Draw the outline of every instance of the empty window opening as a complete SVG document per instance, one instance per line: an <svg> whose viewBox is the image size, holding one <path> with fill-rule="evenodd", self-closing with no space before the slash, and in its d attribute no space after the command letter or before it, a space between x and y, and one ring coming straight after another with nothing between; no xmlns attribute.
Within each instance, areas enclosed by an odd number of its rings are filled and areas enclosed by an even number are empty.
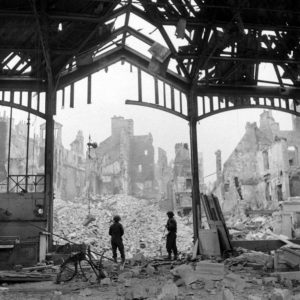
<svg viewBox="0 0 300 300"><path fill-rule="evenodd" d="M263 156L264 170L269 170L269 158L268 151L266 150L264 151L263 152Z"/></svg>
<svg viewBox="0 0 300 300"><path fill-rule="evenodd" d="M293 146L289 146L288 149L289 165L292 166L297 165L298 163L298 151L297 147Z"/></svg>
<svg viewBox="0 0 300 300"><path fill-rule="evenodd" d="M265 193L266 199L267 201L271 201L272 199L271 193L270 189L271 187L269 182L266 182L265 189Z"/></svg>
<svg viewBox="0 0 300 300"><path fill-rule="evenodd" d="M238 177L234 177L234 181L236 189L237 192L240 198L240 200L243 200L242 191Z"/></svg>
<svg viewBox="0 0 300 300"><path fill-rule="evenodd" d="M282 185L283 184L278 184L276 188L277 190L277 194L278 202L283 201Z"/></svg>

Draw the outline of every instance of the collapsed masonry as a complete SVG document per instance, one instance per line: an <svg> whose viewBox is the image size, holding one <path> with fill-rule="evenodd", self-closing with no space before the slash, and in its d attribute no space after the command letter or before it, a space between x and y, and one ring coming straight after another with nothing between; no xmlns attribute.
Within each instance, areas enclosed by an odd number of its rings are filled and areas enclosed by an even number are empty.
<svg viewBox="0 0 300 300"><path fill-rule="evenodd" d="M256 123L247 123L245 133L241 140L227 160L222 168L220 151L216 151L217 173L217 181L213 192L222 201L223 211L230 211L237 203L242 204L246 208L276 208L281 201L285 201L290 197L300 196L300 172L299 155L298 150L300 146L300 122L299 118L293 117L293 129L289 131L280 130L279 124L274 119L270 111L264 111L260 116L260 126L258 127Z"/></svg>
<svg viewBox="0 0 300 300"><path fill-rule="evenodd" d="M87 198L78 198L73 201L64 201L59 199L55 199L54 204L54 233L75 243L83 243L90 244L94 250L100 251L104 249L110 249L110 237L108 233L109 227L115 214L121 215L121 222L125 229L124 242L127 258L141 251L146 256L152 256L165 254L165 226L167 219L166 213L160 209L159 203L153 200L144 199L118 194L120 195L102 196L93 197L92 203L90 203L91 213L96 219L88 224L85 222L88 215L88 208L89 204ZM178 244L181 251L191 251L193 247L191 221L189 217L180 218L176 217L178 228ZM65 243L65 241L57 239L61 243Z"/></svg>
<svg viewBox="0 0 300 300"><path fill-rule="evenodd" d="M87 161L87 169L89 188L89 192L93 194L128 194L143 197L152 198L155 194L155 171L153 139L151 134L138 136L134 135L134 124L132 119L126 119L114 116L111 120L111 136L99 144L97 148L92 150L90 157Z"/></svg>

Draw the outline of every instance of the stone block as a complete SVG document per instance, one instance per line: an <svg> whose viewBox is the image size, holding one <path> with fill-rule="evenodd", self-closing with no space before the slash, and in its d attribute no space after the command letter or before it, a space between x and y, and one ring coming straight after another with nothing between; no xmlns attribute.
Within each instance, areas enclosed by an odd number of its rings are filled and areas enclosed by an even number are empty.
<svg viewBox="0 0 300 300"><path fill-rule="evenodd" d="M230 290L225 288L225 289L222 290L221 294L219 294L218 300L235 300L235 298L231 291Z"/></svg>
<svg viewBox="0 0 300 300"><path fill-rule="evenodd" d="M155 268L152 266L148 264L146 268L146 271L148 275L153 275L155 271Z"/></svg>
<svg viewBox="0 0 300 300"><path fill-rule="evenodd" d="M271 276L273 277L264 277L262 281L263 281L263 284L268 285L273 285L278 281L277 277Z"/></svg>
<svg viewBox="0 0 300 300"><path fill-rule="evenodd" d="M287 279L292 280L300 281L300 271L293 271L291 272L279 272L273 273L273 275L278 276L279 276L281 280Z"/></svg>
<svg viewBox="0 0 300 300"><path fill-rule="evenodd" d="M102 286L107 286L111 285L111 279L109 278L105 278L100 281L102 282L100 282Z"/></svg>
<svg viewBox="0 0 300 300"><path fill-rule="evenodd" d="M224 278L223 282L226 287L231 287L235 290L242 291L247 285L246 281L243 279L242 279L240 275L237 275L233 273L228 273Z"/></svg>
<svg viewBox="0 0 300 300"><path fill-rule="evenodd" d="M177 267L176 267L173 269L171 271L172 274L179 277L183 280L186 285L188 285L198 280L197 274L194 271L191 266L192 265L181 265Z"/></svg>
<svg viewBox="0 0 300 300"><path fill-rule="evenodd" d="M292 296L291 298L291 292L289 290L285 289L277 289L277 288L273 290L271 294L270 300L291 300Z"/></svg>
<svg viewBox="0 0 300 300"><path fill-rule="evenodd" d="M176 300L178 296L178 287L170 280L162 287L162 291L161 293L158 297L158 299L162 300L169 299Z"/></svg>
<svg viewBox="0 0 300 300"><path fill-rule="evenodd" d="M145 287L141 285L137 285L132 288L132 299L144 299L148 298L148 297Z"/></svg>
<svg viewBox="0 0 300 300"><path fill-rule="evenodd" d="M247 300L261 300L263 299L259 296L251 295L249 295Z"/></svg>
<svg viewBox="0 0 300 300"><path fill-rule="evenodd" d="M129 279L125 279L124 286L126 287L130 287L131 285L131 280Z"/></svg>
<svg viewBox="0 0 300 300"><path fill-rule="evenodd" d="M199 274L204 274L215 275L223 277L225 272L224 264L222 263L213 263L209 261L201 261L197 263L196 268L196 272Z"/></svg>
<svg viewBox="0 0 300 300"><path fill-rule="evenodd" d="M87 297L91 295L92 295L92 290L88 288L84 288L86 289L81 290L79 294L80 296Z"/></svg>
<svg viewBox="0 0 300 300"><path fill-rule="evenodd" d="M139 276L141 271L141 267L135 267L131 269L132 276L135 277Z"/></svg>
<svg viewBox="0 0 300 300"><path fill-rule="evenodd" d="M133 276L132 272L131 272L127 271L129 272L125 272L121 273L118 277L118 280L122 282L123 280L123 283L126 279L130 278L134 277Z"/></svg>

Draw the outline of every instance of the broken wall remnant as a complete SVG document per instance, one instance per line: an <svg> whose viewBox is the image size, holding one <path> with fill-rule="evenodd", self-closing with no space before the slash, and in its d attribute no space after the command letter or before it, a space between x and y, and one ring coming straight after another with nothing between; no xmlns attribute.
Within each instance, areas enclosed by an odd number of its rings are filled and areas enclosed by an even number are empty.
<svg viewBox="0 0 300 300"><path fill-rule="evenodd" d="M187 143L177 143L175 146L175 157L173 165L173 177L168 185L168 198L172 205L172 208L180 213L184 214L189 212L192 208L192 183L191 162L189 146ZM199 185L201 191L205 189L204 183L203 170L203 156L201 152L198 155Z"/></svg>
<svg viewBox="0 0 300 300"><path fill-rule="evenodd" d="M300 195L300 176L299 156L298 149L300 146L300 121L293 116L293 130L289 131L284 131L280 130L279 124L275 121L270 111L264 111L260 116L260 126L258 127L256 123L247 123L245 133L240 141L224 164L222 173L220 175L219 158L220 154L216 156L217 168L217 179L214 193L217 194L222 203L223 209L229 211L237 204L242 204L246 207L258 208L265 207L276 207L279 202L287 200L291 196L295 196Z"/></svg>
<svg viewBox="0 0 300 300"><path fill-rule="evenodd" d="M138 136L134 136L134 124L132 119L125 119L121 117L114 116L111 120L111 136L99 144L97 149L93 149L93 157L92 162L87 170L88 182L91 193L96 194L129 194L137 196L152 197L154 193L155 181L154 166L154 154L153 139L151 134Z"/></svg>
<svg viewBox="0 0 300 300"><path fill-rule="evenodd" d="M157 184L158 192L163 200L164 199L166 198L168 194L168 183L172 178L172 169L169 164L166 151L159 147L158 148L158 157L155 170L155 177Z"/></svg>
<svg viewBox="0 0 300 300"><path fill-rule="evenodd" d="M62 142L62 129L63 125L55 121L54 128L54 163L53 182L55 195L64 199L72 199L79 196L84 188L85 184L85 178L86 174L85 169L85 155L84 150L85 146L84 141L83 132L79 130L74 140L70 145L70 149L65 148ZM45 124L42 124L40 128L40 143L41 147L40 156L40 160L42 160L44 155L45 135Z"/></svg>

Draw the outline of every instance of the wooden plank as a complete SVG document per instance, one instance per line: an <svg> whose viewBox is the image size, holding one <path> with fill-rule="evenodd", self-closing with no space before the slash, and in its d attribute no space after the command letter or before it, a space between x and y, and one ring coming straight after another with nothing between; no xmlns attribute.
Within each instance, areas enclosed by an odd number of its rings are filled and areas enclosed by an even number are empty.
<svg viewBox="0 0 300 300"><path fill-rule="evenodd" d="M250 215L271 215L277 210L251 210L247 211L247 214Z"/></svg>
<svg viewBox="0 0 300 300"><path fill-rule="evenodd" d="M199 239L197 239L194 246L193 251L192 258L193 260L196 259L198 251Z"/></svg>
<svg viewBox="0 0 300 300"><path fill-rule="evenodd" d="M213 229L200 229L199 232L199 239L200 243L199 244L200 254L206 255L209 256L221 256L219 237L217 228Z"/></svg>
<svg viewBox="0 0 300 300"><path fill-rule="evenodd" d="M228 230L226 226L225 220L223 215L217 198L212 195L209 196L205 195L201 195L201 199L203 204L209 226L211 229L216 228L218 232L219 236L219 240L222 252L230 250L232 250L232 247Z"/></svg>
<svg viewBox="0 0 300 300"><path fill-rule="evenodd" d="M235 248L241 247L247 249L257 251L267 252L271 251L276 250L286 244L280 240L274 240L276 239L272 240L245 240L231 241L232 246ZM298 240L290 240L295 244L296 244L300 245L300 239L296 239Z"/></svg>

